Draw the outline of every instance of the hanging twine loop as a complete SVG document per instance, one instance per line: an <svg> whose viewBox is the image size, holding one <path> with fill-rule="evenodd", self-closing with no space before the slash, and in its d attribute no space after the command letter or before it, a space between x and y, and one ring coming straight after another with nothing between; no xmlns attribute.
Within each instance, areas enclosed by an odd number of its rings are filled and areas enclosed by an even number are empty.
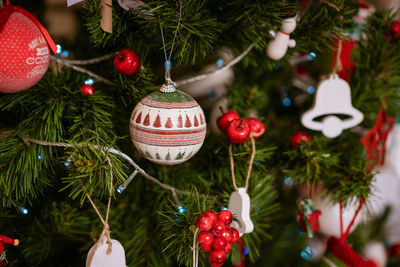
<svg viewBox="0 0 400 267"><path fill-rule="evenodd" d="M97 207L90 196L81 180L80 181L82 187L89 201L96 212L99 218L103 224L103 230L98 240L95 245L91 254L89 257L89 266L97 250L99 245L103 243L104 238L106 238L108 246L106 253L108 256L112 251L112 243L110 235L110 228L108 222L111 204L112 193L113 187L113 170L111 161L108 155L102 150L102 153L107 159L108 164L110 168L110 185L108 202L107 207L106 216L104 220L103 218L99 211Z"/></svg>
<svg viewBox="0 0 400 267"><path fill-rule="evenodd" d="M173 50L177 35L177 33L179 29L182 17L182 3L183 2L179 1L180 6L179 13L179 17L177 27L174 33L174 37L173 38L170 52L168 57L167 54L165 41L161 19L160 22L160 30L163 44L163 48L165 57L165 78L166 82L160 89L161 92L170 93L168 92L173 92L176 90L175 87L175 82L173 82L171 78L170 69L171 69L169 65L172 55Z"/></svg>
<svg viewBox="0 0 400 267"><path fill-rule="evenodd" d="M197 246L198 244L197 239L199 232L199 228L196 227L196 229L194 233L193 242L193 247L192 245L191 249L193 253L193 267L198 267L198 264L199 250Z"/></svg>
<svg viewBox="0 0 400 267"><path fill-rule="evenodd" d="M254 136L252 133L250 136L250 138L252 146L252 150L249 162L249 164L246 178L245 187L246 191L248 190L251 173L254 162L255 157L256 153L256 148ZM232 142L229 146L228 151L229 151L230 167L232 180L235 191L238 191L238 189L236 181L234 166L234 159L232 149Z"/></svg>

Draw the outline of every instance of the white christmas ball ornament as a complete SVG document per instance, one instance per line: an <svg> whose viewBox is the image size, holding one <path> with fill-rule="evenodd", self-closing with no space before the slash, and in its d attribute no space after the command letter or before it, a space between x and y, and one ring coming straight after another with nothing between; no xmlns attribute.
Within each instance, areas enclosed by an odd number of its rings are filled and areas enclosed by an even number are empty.
<svg viewBox="0 0 400 267"><path fill-rule="evenodd" d="M329 196L323 197L320 195L318 195L313 198L314 207L322 212L319 217L319 221L320 227L319 232L327 236L328 237L333 236L339 239L341 235L340 226L340 207L339 203L333 203ZM343 232L345 232L349 224L353 218L358 207L358 203L352 203L343 208L343 212L342 216L343 222ZM360 221L360 216L357 216L353 225L351 229L350 228L350 233L356 228Z"/></svg>
<svg viewBox="0 0 400 267"><path fill-rule="evenodd" d="M370 241L372 242L367 243L363 250L363 254L366 259L371 260L378 265L376 266L378 267L382 267L386 266L387 258L387 254L386 249L383 243L375 241Z"/></svg>
<svg viewBox="0 0 400 267"><path fill-rule="evenodd" d="M130 121L130 132L133 143L139 151L146 159L159 164L172 165L181 163L189 159L196 154L202 145L206 134L206 122L204 113L200 106L192 97L185 93L176 89L171 85L163 85L160 90L152 93L141 100L134 109Z"/></svg>

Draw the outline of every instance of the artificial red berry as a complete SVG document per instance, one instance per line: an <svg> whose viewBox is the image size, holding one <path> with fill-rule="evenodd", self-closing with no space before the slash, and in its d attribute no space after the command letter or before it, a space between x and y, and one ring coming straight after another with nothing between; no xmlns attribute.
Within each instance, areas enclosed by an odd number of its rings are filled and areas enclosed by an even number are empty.
<svg viewBox="0 0 400 267"><path fill-rule="evenodd" d="M233 235L233 234L231 230L227 228L226 228L223 233L222 236L223 237L224 237L226 241L230 243L231 241L232 243Z"/></svg>
<svg viewBox="0 0 400 267"><path fill-rule="evenodd" d="M393 33L397 35L400 34L400 21L395 21L397 22L393 22L395 23L393 24L391 29Z"/></svg>
<svg viewBox="0 0 400 267"><path fill-rule="evenodd" d="M209 258L209 262L212 266L221 265L223 264L226 258L226 253L224 251L220 251L214 250L212 251L211 252Z"/></svg>
<svg viewBox="0 0 400 267"><path fill-rule="evenodd" d="M245 142L248 138L250 136L251 130L249 123L247 121L240 119L236 119L232 121L231 121L228 126L226 130L226 134L228 138L232 143L239 144Z"/></svg>
<svg viewBox="0 0 400 267"><path fill-rule="evenodd" d="M204 212L203 215L210 217L212 220L213 223L216 219L217 221L217 215L214 211L210 210L208 210Z"/></svg>
<svg viewBox="0 0 400 267"><path fill-rule="evenodd" d="M225 248L228 242L226 241L224 237L220 236L222 237L217 237L215 238L213 243L212 245L213 249L218 250L225 250Z"/></svg>
<svg viewBox="0 0 400 267"><path fill-rule="evenodd" d="M235 242L239 241L240 236L238 231L235 228L231 227L230 226L230 230L232 233L232 238L231 243L235 243Z"/></svg>
<svg viewBox="0 0 400 267"><path fill-rule="evenodd" d="M94 89L92 85L88 85L84 84L81 86L81 90L84 95L89 96L94 94Z"/></svg>
<svg viewBox="0 0 400 267"><path fill-rule="evenodd" d="M297 132L293 134L291 138L291 145L293 148L298 146L299 144L309 142L307 143L311 143L312 141L311 137L306 133L304 132Z"/></svg>
<svg viewBox="0 0 400 267"><path fill-rule="evenodd" d="M247 119L247 121L250 125L252 135L254 139L258 139L259 138L265 133L266 129L265 125L259 120L256 118L251 117Z"/></svg>
<svg viewBox="0 0 400 267"><path fill-rule="evenodd" d="M228 242L225 248L225 253L228 254L231 250L231 243Z"/></svg>
<svg viewBox="0 0 400 267"><path fill-rule="evenodd" d="M113 62L114 66L115 69L122 74L127 75L132 75L138 71L140 64L139 57L132 50L128 49L123 49L119 51L115 57Z"/></svg>
<svg viewBox="0 0 400 267"><path fill-rule="evenodd" d="M208 246L201 246L201 248L204 252L208 252L207 253L212 251L212 246L210 245Z"/></svg>
<svg viewBox="0 0 400 267"><path fill-rule="evenodd" d="M196 223L197 227L201 230L203 231L207 231L210 230L213 225L213 222L211 218L207 216L201 215L197 218Z"/></svg>
<svg viewBox="0 0 400 267"><path fill-rule="evenodd" d="M229 123L235 119L240 119L240 117L237 112L233 110L230 110L224 114L222 108L220 107L222 113L223 113L217 120L217 124L221 131L226 131L227 127L228 127Z"/></svg>
<svg viewBox="0 0 400 267"><path fill-rule="evenodd" d="M207 231L203 231L198 235L198 239L200 246L210 246L212 245L214 240L214 236L211 232Z"/></svg>
<svg viewBox="0 0 400 267"><path fill-rule="evenodd" d="M214 235L215 236L219 237L222 236L223 233L226 228L225 224L221 221L218 220L214 221L214 222L212 226L211 231Z"/></svg>
<svg viewBox="0 0 400 267"><path fill-rule="evenodd" d="M218 220L223 222L226 225L230 225L231 221L232 223L233 218L232 213L228 210L223 210L219 212L218 216Z"/></svg>

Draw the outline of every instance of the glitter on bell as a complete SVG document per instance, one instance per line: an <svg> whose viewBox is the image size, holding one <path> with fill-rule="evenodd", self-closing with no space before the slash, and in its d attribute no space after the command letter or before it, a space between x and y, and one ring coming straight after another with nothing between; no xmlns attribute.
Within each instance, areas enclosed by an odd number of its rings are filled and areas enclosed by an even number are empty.
<svg viewBox="0 0 400 267"><path fill-rule="evenodd" d="M141 154L147 159L158 164L173 165L181 163L189 159L195 155L203 144L206 133L206 119L203 111L199 105L192 97L185 93L176 89L171 83L162 86L159 91L154 92L144 98L137 104L132 113L130 121L130 132L133 143Z"/></svg>

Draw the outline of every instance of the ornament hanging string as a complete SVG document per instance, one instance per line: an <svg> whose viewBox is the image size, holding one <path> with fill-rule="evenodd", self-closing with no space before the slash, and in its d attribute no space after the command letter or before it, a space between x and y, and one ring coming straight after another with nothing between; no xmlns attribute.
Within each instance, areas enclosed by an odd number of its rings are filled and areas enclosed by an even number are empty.
<svg viewBox="0 0 400 267"><path fill-rule="evenodd" d="M89 266L95 253L98 247L99 243L103 242L103 238L106 237L108 245L108 250L107 248L106 254L110 254L112 251L112 244L110 236L110 231L108 222L110 209L111 205L111 201L113 188L113 171L111 161L108 155L102 150L102 154L107 158L107 160L110 170L110 185L108 202L107 207L106 216L104 220L98 209L94 203L86 189L81 180L80 179L81 185L89 201L103 224L103 230L97 242L89 259Z"/></svg>
<svg viewBox="0 0 400 267"><path fill-rule="evenodd" d="M252 145L252 150L249 162L249 165L246 178L245 187L246 191L247 191L249 186L249 182L253 165L256 153L256 149L255 140L253 136L250 136L250 138ZM229 146L229 153L230 163L231 175L234 189L237 191L238 189L235 176L234 163L234 159L232 149L232 142ZM264 132L260 133L263 134L263 133Z"/></svg>
<svg viewBox="0 0 400 267"><path fill-rule="evenodd" d="M57 48L49 33L48 32L40 22L30 13L21 7L17 6L14 6L10 4L10 0L6 0L6 6L0 9L0 32L7 22L9 18L14 12L18 12L22 14L28 18L39 28L53 53L56 54L57 50Z"/></svg>
<svg viewBox="0 0 400 267"><path fill-rule="evenodd" d="M180 25L182 16L182 3L183 2L179 1L180 6L179 13L179 17L177 27L175 31L174 36L173 38L170 53L168 58L167 54L165 40L162 25L161 19L160 22L160 28L163 45L163 47L165 58L165 65L166 63L165 70L165 77L167 84L173 83L170 77L170 66L167 64L170 62L172 55L172 54L174 47L175 42Z"/></svg>
<svg viewBox="0 0 400 267"><path fill-rule="evenodd" d="M193 241L193 245L192 249L193 253L193 267L198 267L198 263L199 251L197 247L197 239L199 231L199 228L196 227L196 229L194 233Z"/></svg>
<svg viewBox="0 0 400 267"><path fill-rule="evenodd" d="M347 228L345 233L343 233L343 206L342 199L339 200L340 210L340 239L343 243L344 242L349 234L352 227L365 201L365 199L361 199L358 207L354 215Z"/></svg>

